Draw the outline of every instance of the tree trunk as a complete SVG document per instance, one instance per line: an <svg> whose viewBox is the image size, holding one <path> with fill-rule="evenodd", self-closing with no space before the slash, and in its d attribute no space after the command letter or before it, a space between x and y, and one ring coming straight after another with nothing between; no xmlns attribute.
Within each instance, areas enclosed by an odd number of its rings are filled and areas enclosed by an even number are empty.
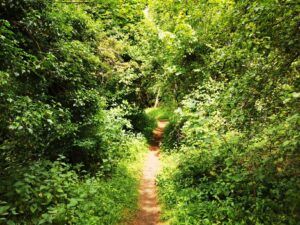
<svg viewBox="0 0 300 225"><path fill-rule="evenodd" d="M155 102L154 107L155 109L157 107L159 103L160 89L159 87L158 89Z"/></svg>

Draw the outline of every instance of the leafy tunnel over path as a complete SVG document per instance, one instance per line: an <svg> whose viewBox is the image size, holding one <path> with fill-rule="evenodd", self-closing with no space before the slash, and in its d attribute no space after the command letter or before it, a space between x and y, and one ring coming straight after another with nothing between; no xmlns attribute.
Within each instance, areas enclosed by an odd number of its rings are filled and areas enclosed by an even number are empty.
<svg viewBox="0 0 300 225"><path fill-rule="evenodd" d="M300 60L299 56L300 42L300 6L296 0L184 0L86 0L82 1L38 0L1 0L0 7L0 224L96 224L117 224L131 218L137 209L140 163L144 151L156 125L156 119L169 119L160 146L162 171L157 177L158 193L162 208L160 216L172 224L211 225L215 224L234 225L298 225L300 208L300 141ZM147 109L153 105L161 107L151 111ZM149 154L156 151L157 143L154 144Z"/></svg>

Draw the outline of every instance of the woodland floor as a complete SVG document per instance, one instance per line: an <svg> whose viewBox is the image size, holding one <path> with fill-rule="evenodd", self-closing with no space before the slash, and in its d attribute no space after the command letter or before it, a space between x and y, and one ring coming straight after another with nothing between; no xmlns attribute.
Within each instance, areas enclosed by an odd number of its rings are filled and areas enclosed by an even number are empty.
<svg viewBox="0 0 300 225"><path fill-rule="evenodd" d="M163 133L163 131L168 122L163 120L159 120L157 128L153 132L153 142L149 148L149 151L146 157L144 166L143 175L140 182L139 193L139 209L136 216L135 220L129 225L160 225L164 224L160 221L160 207L158 202L157 193L157 189L156 185L155 180L160 168L160 164L159 155L160 151L159 146Z"/></svg>

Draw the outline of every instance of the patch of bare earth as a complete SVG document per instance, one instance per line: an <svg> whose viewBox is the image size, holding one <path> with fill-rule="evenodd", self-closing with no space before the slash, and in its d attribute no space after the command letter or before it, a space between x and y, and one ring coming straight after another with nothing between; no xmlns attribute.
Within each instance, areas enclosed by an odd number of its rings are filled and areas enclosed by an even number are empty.
<svg viewBox="0 0 300 225"><path fill-rule="evenodd" d="M159 171L160 166L159 155L159 144L161 140L163 133L163 128L167 125L167 121L160 120L158 123L158 127L153 131L154 139L153 144L149 147L149 151L146 158L143 174L140 184L139 191L139 210L136 217L134 221L128 225L161 225L164 224L160 222L160 207L158 202L157 193L157 188L155 182L156 177Z"/></svg>

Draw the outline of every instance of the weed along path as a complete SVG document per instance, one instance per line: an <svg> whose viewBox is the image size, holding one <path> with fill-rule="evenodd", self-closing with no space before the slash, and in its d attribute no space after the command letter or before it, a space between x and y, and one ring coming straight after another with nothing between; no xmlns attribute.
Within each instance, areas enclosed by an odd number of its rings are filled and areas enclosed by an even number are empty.
<svg viewBox="0 0 300 225"><path fill-rule="evenodd" d="M156 177L159 171L160 166L159 155L159 144L163 135L163 131L168 122L163 120L159 120L157 128L153 132L153 144L149 147L149 151L147 155L144 167L143 175L140 183L139 192L139 210L135 219L130 225L160 225L162 224L159 219L160 215L160 207L158 203L157 192L157 188L155 182Z"/></svg>

